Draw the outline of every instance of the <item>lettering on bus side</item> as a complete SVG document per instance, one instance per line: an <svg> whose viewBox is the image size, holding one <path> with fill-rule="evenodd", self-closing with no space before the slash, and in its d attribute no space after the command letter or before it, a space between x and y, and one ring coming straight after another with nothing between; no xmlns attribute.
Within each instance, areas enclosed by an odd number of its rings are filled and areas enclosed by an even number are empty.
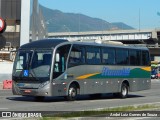
<svg viewBox="0 0 160 120"><path fill-rule="evenodd" d="M130 68L125 68L117 70L114 70L107 67L104 67L102 71L102 74L100 75L105 76L129 76L130 74L130 70L131 72Z"/></svg>

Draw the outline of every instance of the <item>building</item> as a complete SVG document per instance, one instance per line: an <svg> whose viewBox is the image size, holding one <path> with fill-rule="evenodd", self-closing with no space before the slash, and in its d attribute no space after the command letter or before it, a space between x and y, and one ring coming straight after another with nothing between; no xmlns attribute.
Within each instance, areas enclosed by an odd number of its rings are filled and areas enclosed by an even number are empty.
<svg viewBox="0 0 160 120"><path fill-rule="evenodd" d="M3 33L0 34L0 39L1 37L0 42L1 46L0 47L3 48L5 46L18 47L20 44L20 28L21 12L21 0L0 0L0 17L4 20L6 24L6 28L3 32Z"/></svg>
<svg viewBox="0 0 160 120"><path fill-rule="evenodd" d="M4 80L8 80L12 79L12 74L11 76L12 71L13 61L15 57L16 51L16 49L20 47L19 46L32 41L40 39L46 37L46 33L45 24L42 13L39 6L38 0L0 0L0 67L0 83Z"/></svg>
<svg viewBox="0 0 160 120"><path fill-rule="evenodd" d="M46 36L46 31L45 24L41 10L40 11L38 0L0 0L0 55L0 59L11 59L7 57L9 56L10 58L10 51L16 50L19 46L29 42L43 38L47 37ZM4 29L1 30L1 27L2 28Z"/></svg>

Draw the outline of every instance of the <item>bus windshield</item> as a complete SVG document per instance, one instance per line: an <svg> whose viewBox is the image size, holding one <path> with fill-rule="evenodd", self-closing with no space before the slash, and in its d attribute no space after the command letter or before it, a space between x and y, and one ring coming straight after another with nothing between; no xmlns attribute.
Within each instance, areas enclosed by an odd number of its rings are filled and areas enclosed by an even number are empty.
<svg viewBox="0 0 160 120"><path fill-rule="evenodd" d="M26 77L35 78L36 80L43 79L43 81L46 77L46 80L49 79L50 73L51 62L52 56L52 51L46 50L27 50L29 51L25 50L20 50L17 54L13 70L13 77Z"/></svg>

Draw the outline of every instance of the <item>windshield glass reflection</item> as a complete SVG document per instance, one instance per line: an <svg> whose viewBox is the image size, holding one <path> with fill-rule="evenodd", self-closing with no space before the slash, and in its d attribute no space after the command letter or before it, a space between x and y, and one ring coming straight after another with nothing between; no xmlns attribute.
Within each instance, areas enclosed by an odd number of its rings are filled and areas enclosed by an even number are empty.
<svg viewBox="0 0 160 120"><path fill-rule="evenodd" d="M51 61L52 57L52 52L48 50L37 50L33 51L19 51L17 54L16 60L13 71L13 76L18 77L33 77L37 79L42 78L49 78L50 74Z"/></svg>

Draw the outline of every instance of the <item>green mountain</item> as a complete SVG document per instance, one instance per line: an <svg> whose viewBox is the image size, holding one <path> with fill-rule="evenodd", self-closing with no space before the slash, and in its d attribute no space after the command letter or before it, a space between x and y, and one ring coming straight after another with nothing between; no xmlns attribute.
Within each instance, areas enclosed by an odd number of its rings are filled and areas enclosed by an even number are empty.
<svg viewBox="0 0 160 120"><path fill-rule="evenodd" d="M40 6L47 26L48 32L76 32L93 31L111 30L124 29L135 29L123 23L110 23L104 20L97 18L93 18L82 14L70 13L65 13L58 10L54 10L41 6Z"/></svg>
<svg viewBox="0 0 160 120"><path fill-rule="evenodd" d="M120 29L124 29L125 30L130 29L134 29L134 28L130 26L125 24L126 23L119 22L115 22L117 23L112 23L113 25L118 27Z"/></svg>

